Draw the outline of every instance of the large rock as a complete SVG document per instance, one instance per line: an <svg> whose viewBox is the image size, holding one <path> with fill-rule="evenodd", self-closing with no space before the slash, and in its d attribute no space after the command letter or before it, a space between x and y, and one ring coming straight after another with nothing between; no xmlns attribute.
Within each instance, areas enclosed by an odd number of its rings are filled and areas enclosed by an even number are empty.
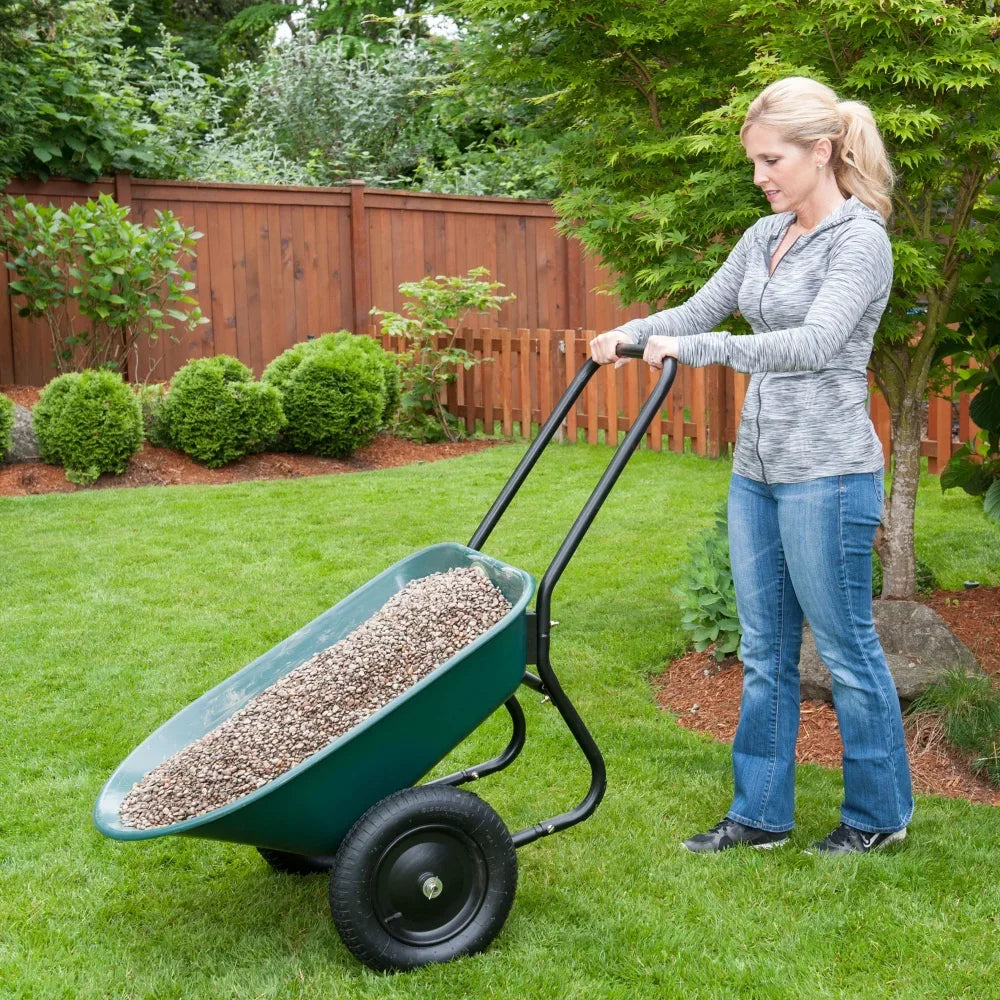
<svg viewBox="0 0 1000 1000"><path fill-rule="evenodd" d="M38 440L33 427L31 410L19 404L14 403L15 419L12 431L12 446L4 460L8 463L40 461L40 454Z"/></svg>
<svg viewBox="0 0 1000 1000"><path fill-rule="evenodd" d="M941 617L933 610L918 602L891 600L875 600L874 605L875 623L900 700L905 705L914 700L945 673L959 668L969 674L981 674L982 670L972 653L955 636ZM832 701L832 686L829 672L819 658L811 631L807 625L804 629L800 660L801 698Z"/></svg>

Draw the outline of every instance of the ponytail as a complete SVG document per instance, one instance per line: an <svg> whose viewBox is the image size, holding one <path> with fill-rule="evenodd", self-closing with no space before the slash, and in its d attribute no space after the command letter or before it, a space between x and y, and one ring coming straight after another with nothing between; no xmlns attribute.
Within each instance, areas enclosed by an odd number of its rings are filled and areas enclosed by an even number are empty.
<svg viewBox="0 0 1000 1000"><path fill-rule="evenodd" d="M882 140L868 105L855 101L842 101L837 104L846 128L833 166L838 185L845 194L854 195L888 219L891 212L891 193L895 178Z"/></svg>

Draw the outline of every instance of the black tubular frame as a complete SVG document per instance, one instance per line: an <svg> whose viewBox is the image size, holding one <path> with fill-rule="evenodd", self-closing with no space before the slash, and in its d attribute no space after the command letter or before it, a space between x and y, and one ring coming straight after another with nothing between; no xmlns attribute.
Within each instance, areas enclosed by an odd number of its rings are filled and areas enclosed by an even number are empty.
<svg viewBox="0 0 1000 1000"><path fill-rule="evenodd" d="M538 676L525 671L524 684L545 694L557 708L580 747L591 768L590 786L582 801L573 809L513 834L513 843L518 847L583 821L595 811L606 790L606 770L603 757L595 741L559 682L550 662L551 600L555 586L597 514L656 415L660 412L676 375L677 365L673 359L665 359L661 376L640 410L546 571L537 589L534 622L537 633L537 656ZM560 399L468 544L479 551L592 377L601 366L589 359L583 365ZM513 695L505 704L512 717L514 733L507 748L500 756L482 765L439 779L437 783L459 784L505 767L513 761L524 745L524 716ZM619 344L618 353L621 357L642 358L642 348L629 344Z"/></svg>

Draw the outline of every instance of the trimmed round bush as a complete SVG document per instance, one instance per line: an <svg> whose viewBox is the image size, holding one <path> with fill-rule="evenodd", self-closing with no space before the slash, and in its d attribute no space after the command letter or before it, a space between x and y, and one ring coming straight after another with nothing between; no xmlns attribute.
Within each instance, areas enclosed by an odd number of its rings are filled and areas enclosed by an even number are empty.
<svg viewBox="0 0 1000 1000"><path fill-rule="evenodd" d="M161 440L211 468L216 468L267 448L275 441L285 422L279 393L275 387L255 382L249 368L228 354L188 361L172 378L169 392L157 408L156 432Z"/></svg>
<svg viewBox="0 0 1000 1000"><path fill-rule="evenodd" d="M42 393L33 411L33 422L42 458L46 463L64 465L68 481L83 485L93 483L103 473L122 474L130 457L142 445L143 437L140 403L119 373L104 369L65 374L52 380Z"/></svg>
<svg viewBox="0 0 1000 1000"><path fill-rule="evenodd" d="M4 394L0 394L0 461L5 459L13 444L12 433L15 421L15 410L13 401Z"/></svg>
<svg viewBox="0 0 1000 1000"><path fill-rule="evenodd" d="M393 358L372 339L342 331L294 346L272 361L263 374L262 381L279 389L288 425L282 437L282 444L292 450L341 459L371 441L394 415L399 403L400 385L398 370Z"/></svg>
<svg viewBox="0 0 1000 1000"><path fill-rule="evenodd" d="M347 350L340 352L316 352L305 358L290 378L282 402L288 422L286 441L293 450L327 457L344 458L372 440L381 428L381 416L384 409L384 378L380 366L373 363L362 351Z"/></svg>

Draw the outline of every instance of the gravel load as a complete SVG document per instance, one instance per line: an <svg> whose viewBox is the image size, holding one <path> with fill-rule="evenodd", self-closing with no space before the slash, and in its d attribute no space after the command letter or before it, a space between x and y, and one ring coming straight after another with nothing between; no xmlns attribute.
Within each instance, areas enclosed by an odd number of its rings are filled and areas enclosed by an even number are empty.
<svg viewBox="0 0 1000 1000"><path fill-rule="evenodd" d="M505 617L512 606L479 568L458 568L416 579L397 592L381 609L338 643L312 656L215 728L150 771L124 798L119 812L124 825L140 829L176 823L222 806L257 789L297 765L373 714Z"/></svg>

